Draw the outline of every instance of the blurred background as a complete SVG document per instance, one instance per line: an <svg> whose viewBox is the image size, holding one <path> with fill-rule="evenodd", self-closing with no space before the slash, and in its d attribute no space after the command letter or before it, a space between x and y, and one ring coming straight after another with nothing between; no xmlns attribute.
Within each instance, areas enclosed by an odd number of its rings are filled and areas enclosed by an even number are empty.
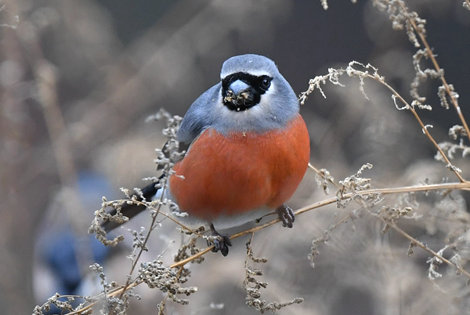
<svg viewBox="0 0 470 315"><path fill-rule="evenodd" d="M92 294L95 280L86 273L92 261L104 263L110 279L123 280L130 267L126 245L110 250L101 247L87 235L87 228L104 195L109 199L122 197L119 187L142 187L142 177L155 176L154 149L162 145L161 124L144 122L161 107L174 114L183 115L195 98L218 81L221 64L230 56L246 53L258 53L272 58L297 93L307 90L309 78L326 73L329 67L343 67L352 60L373 64L402 95L409 99L409 86L415 75L411 58L415 51L404 32L393 31L387 16L372 6L370 1L330 1L328 10L324 12L319 1L258 0L254 1L165 0L155 1L88 0L74 1L38 0L3 0L0 6L0 94L0 303L3 314L27 314L57 291L66 294ZM305 302L279 311L284 314L461 314L468 312L468 291L450 275L440 283L443 289L438 289L427 278L426 253L416 250L415 256L407 257L407 242L392 232L382 235L379 221L369 216L362 216L334 230L312 269L307 258L312 239L319 237L346 211L333 206L303 215L296 222L295 229L287 230L277 225L255 235L254 252L270 259L265 266L266 298L273 301L286 301L296 296L305 297ZM368 174L376 187L417 184L427 179L435 183L445 178L456 180L443 165L433 160L435 151L409 113L396 111L388 92L373 82L366 83L367 101L358 89L358 81L344 78L345 88L325 86L326 100L317 91L301 109L311 135L312 163L318 168L327 168L337 180L354 173L366 161L375 165ZM468 97L470 58L470 12L462 8L462 1L420 0L408 4L427 20L428 38L448 79L459 93L463 113L469 118ZM256 314L245 303L243 263L246 239L235 241L228 258L209 254L204 264L190 267L194 273L188 284L200 287L187 306L167 304L168 314ZM421 202L421 208L436 211L434 219L406 223L409 232L435 249L443 247L451 231L467 231L466 196L455 193L440 208L427 199ZM432 132L439 141L448 141L447 129L458 123L455 111L441 109L437 95L437 82L422 84L420 91L434 108L432 112L422 112L423 121L434 125ZM165 249L177 250L180 239L174 225L168 224L162 233L155 233L147 259L152 260ZM297 208L326 197L309 172L290 205ZM162 297L158 290L141 288L142 301L133 301L129 314L154 312ZM441 225L435 217L448 217L448 213L459 218ZM456 160L456 164L466 171L468 162Z"/></svg>

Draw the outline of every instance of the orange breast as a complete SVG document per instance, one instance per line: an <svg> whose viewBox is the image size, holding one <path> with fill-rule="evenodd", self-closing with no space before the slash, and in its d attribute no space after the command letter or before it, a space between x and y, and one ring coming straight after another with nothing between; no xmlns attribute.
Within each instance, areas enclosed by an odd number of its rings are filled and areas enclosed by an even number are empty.
<svg viewBox="0 0 470 315"><path fill-rule="evenodd" d="M302 179L307 167L310 152L308 131L302 118L299 114L284 129L262 133L236 133L225 136L212 129L206 129L193 144L184 159L175 165L174 169L176 174L170 177L170 190L181 210L185 211L193 215L207 220L211 220L222 214L227 215L233 215L266 206L276 209L290 198Z"/></svg>

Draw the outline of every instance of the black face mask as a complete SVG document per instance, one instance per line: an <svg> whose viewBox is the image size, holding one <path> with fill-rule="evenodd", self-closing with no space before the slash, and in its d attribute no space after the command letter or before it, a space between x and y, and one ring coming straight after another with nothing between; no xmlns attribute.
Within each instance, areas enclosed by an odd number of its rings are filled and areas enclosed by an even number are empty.
<svg viewBox="0 0 470 315"><path fill-rule="evenodd" d="M239 112L244 111L258 104L259 104L261 97L269 88L271 84L272 78L266 75L256 76L242 72L238 72L227 76L222 80L222 93L223 103L228 109ZM246 89L236 94L230 89L230 85L238 79L248 85Z"/></svg>

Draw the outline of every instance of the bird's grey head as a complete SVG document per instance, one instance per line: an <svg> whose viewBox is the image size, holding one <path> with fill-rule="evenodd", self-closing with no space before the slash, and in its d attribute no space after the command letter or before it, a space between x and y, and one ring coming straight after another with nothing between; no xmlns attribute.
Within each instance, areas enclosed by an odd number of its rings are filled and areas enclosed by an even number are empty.
<svg viewBox="0 0 470 315"><path fill-rule="evenodd" d="M248 54L232 57L224 62L221 72L221 81L202 94L191 106L183 120L178 135L180 141L190 143L205 129L212 128L225 135L232 133L249 132L264 132L285 127L299 113L299 103L296 95L290 85L279 72L273 61L260 55Z"/></svg>

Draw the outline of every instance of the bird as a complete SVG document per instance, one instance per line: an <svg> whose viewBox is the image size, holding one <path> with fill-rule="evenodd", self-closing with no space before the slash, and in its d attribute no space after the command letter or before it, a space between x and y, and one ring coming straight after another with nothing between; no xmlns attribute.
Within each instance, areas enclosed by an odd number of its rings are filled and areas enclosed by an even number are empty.
<svg viewBox="0 0 470 315"><path fill-rule="evenodd" d="M258 218L269 211L276 211L283 226L291 228L295 219L294 212L286 203L294 193L306 172L310 157L310 139L306 124L299 112L299 101L291 86L281 74L273 61L267 57L255 54L245 54L231 57L223 63L220 74L220 81L202 94L194 101L182 119L177 135L177 140L182 148L187 148L184 157L174 165L172 174L168 180L167 196L175 201L181 211L188 213L188 221L200 223L209 223L214 238L212 250L226 256L232 243L229 238L218 231L238 226ZM136 198L149 201L157 195L160 188L157 181L145 186ZM146 209L143 205L123 204L120 212L129 219ZM104 230L109 231L120 224L109 221L103 224Z"/></svg>

